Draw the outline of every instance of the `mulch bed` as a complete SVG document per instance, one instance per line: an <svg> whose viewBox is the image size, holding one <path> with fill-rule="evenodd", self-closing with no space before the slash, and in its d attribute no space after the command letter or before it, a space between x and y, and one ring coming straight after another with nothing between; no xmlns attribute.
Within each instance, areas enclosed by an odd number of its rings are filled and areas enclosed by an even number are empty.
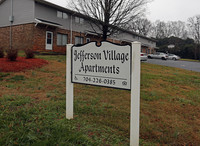
<svg viewBox="0 0 200 146"><path fill-rule="evenodd" d="M10 61L6 58L0 58L0 72L18 72L30 69L40 68L41 67L49 63L45 60L36 58L31 59L27 59L23 57L18 57L16 61Z"/></svg>

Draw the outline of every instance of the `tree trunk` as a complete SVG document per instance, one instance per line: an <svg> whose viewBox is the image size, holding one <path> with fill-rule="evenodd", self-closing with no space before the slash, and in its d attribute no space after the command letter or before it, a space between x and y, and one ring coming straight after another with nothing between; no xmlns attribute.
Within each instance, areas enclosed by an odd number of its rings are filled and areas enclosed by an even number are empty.
<svg viewBox="0 0 200 146"><path fill-rule="evenodd" d="M195 45L194 56L195 60L197 60L197 44Z"/></svg>
<svg viewBox="0 0 200 146"><path fill-rule="evenodd" d="M199 62L200 60L200 45L198 45L198 50Z"/></svg>
<svg viewBox="0 0 200 146"><path fill-rule="evenodd" d="M105 24L103 27L103 41L106 41L107 40L107 36L108 28Z"/></svg>

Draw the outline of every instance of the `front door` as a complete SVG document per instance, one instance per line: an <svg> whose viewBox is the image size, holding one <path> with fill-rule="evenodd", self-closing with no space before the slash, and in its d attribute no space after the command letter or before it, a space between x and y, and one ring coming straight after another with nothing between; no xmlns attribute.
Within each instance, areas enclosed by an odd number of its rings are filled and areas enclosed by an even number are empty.
<svg viewBox="0 0 200 146"><path fill-rule="evenodd" d="M51 32L47 31L46 34L46 50L52 50L53 48L53 32Z"/></svg>

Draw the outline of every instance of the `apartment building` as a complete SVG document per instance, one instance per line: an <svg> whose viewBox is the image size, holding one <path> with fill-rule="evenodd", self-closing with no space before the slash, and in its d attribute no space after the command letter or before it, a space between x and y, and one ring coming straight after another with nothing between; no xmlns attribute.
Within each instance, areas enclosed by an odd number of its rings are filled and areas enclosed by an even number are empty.
<svg viewBox="0 0 200 146"><path fill-rule="evenodd" d="M89 17L71 10L65 8L43 0L0 0L0 48L9 48L11 43L13 48L20 49L24 49L29 48L35 51L49 51L66 53L66 44L72 43L73 44L81 44L86 43L92 41L101 41L101 37L92 32L91 23L96 23L95 19ZM156 41L152 39L121 28L119 28L118 33L113 35L108 38L108 42L109 41L120 44L130 43L134 41L138 41L142 43L142 52L148 53L152 53L156 48ZM98 31L98 28L95 29Z"/></svg>

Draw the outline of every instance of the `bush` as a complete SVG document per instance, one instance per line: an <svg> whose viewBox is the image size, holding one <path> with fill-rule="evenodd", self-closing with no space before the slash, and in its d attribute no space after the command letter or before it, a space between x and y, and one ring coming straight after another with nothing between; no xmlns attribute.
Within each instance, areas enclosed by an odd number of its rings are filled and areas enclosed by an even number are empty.
<svg viewBox="0 0 200 146"><path fill-rule="evenodd" d="M35 58L34 57L34 53L32 49L25 49L24 51L27 59Z"/></svg>
<svg viewBox="0 0 200 146"><path fill-rule="evenodd" d="M18 50L16 49L8 49L7 52L7 56L8 60L12 61L16 61L16 60L18 56Z"/></svg>
<svg viewBox="0 0 200 146"><path fill-rule="evenodd" d="M4 51L1 47L0 49L0 58L3 58L4 56Z"/></svg>

